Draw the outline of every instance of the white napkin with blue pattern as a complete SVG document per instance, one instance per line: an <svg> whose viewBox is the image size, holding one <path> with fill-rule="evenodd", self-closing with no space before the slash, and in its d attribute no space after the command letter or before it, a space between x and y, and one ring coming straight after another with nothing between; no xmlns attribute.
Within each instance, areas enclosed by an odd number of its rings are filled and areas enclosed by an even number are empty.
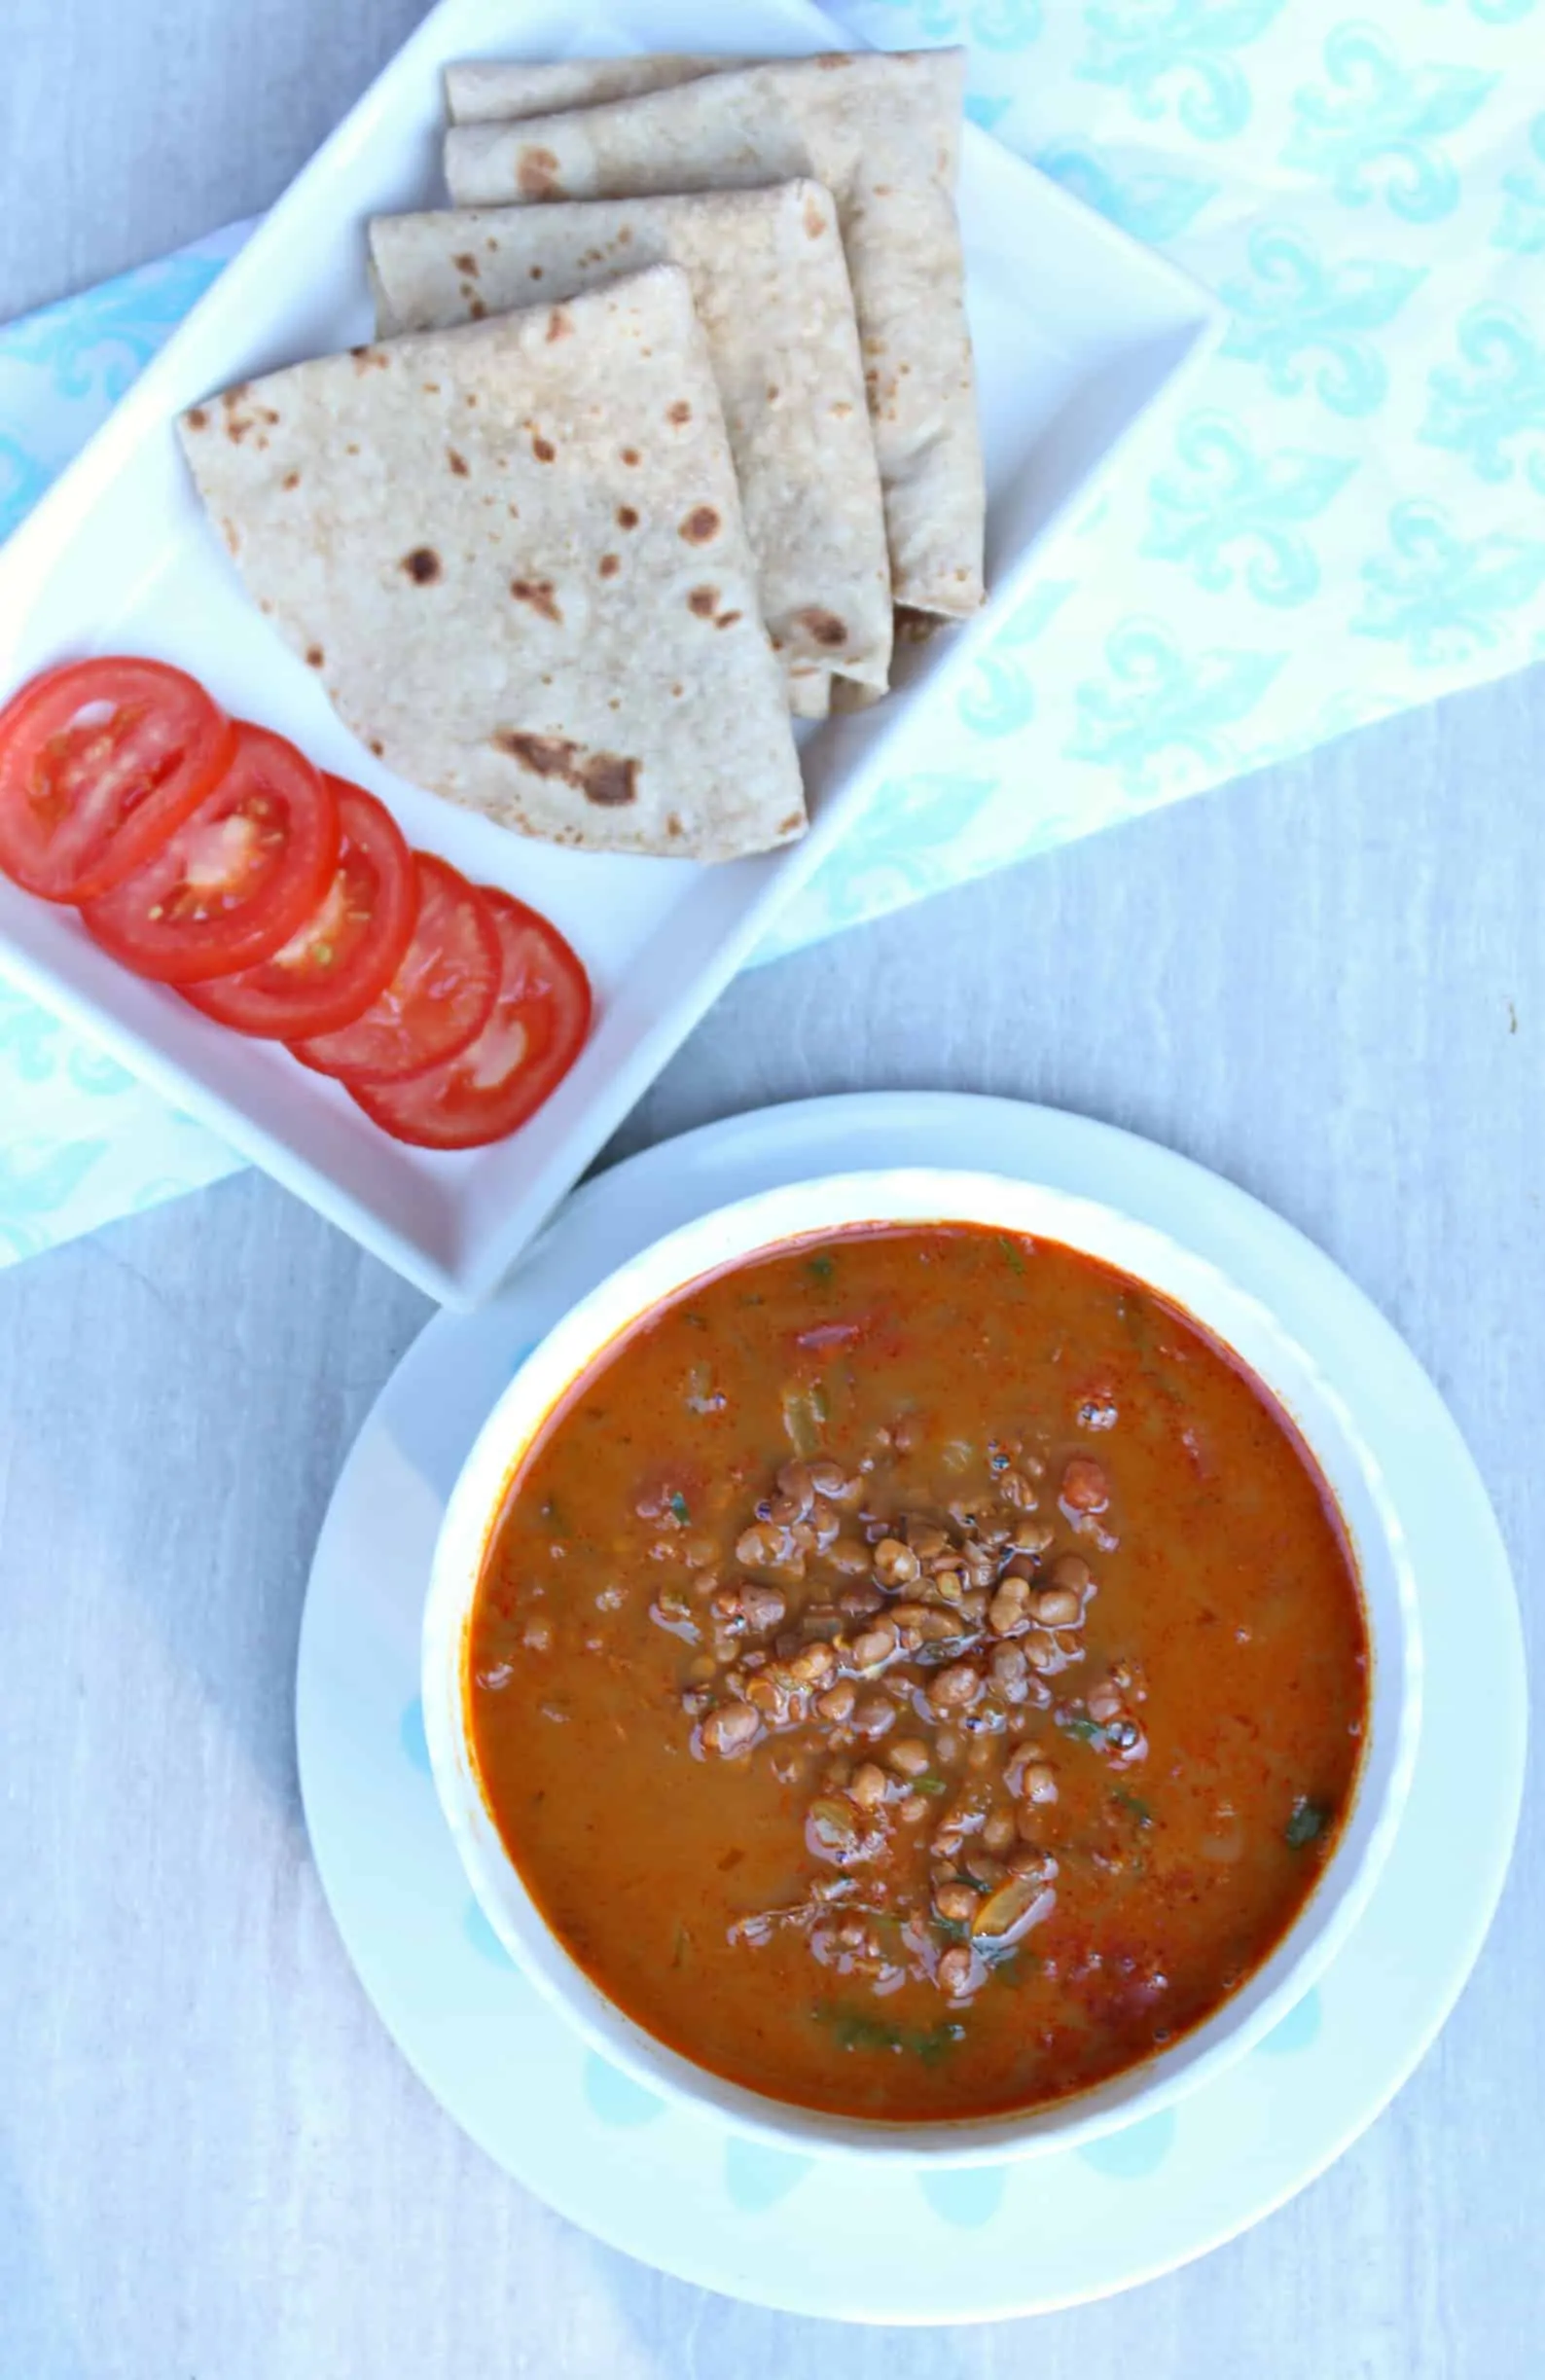
<svg viewBox="0 0 1545 2380"><path fill-rule="evenodd" d="M764 956L1159 806L1436 695L1523 666L1545 644L1545 0L833 0L854 38L893 48L962 39L972 46L971 113L978 123L1220 293L1234 317L1221 353L1176 421L1169 453L1078 523L955 704L787 916ZM230 1171L239 1161L32 1005L0 986L0 1264ZM243 226L0 332L0 534L13 526L240 242Z"/></svg>

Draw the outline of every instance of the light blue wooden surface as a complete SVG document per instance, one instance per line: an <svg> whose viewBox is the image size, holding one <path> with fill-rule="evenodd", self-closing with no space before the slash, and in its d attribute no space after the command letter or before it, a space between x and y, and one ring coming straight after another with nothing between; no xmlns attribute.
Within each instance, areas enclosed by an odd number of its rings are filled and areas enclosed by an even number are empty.
<svg viewBox="0 0 1545 2380"><path fill-rule="evenodd" d="M416 1296L269 1183L251 1175L6 1275L0 1296L0 2380L410 2380L474 2372L625 2380L812 2380L839 2367L853 2380L1074 2380L1126 2371L1150 2379L1521 2380L1537 2370L1545 2301L1537 2105L1545 2055L1545 1889L1532 1806L1493 1938L1449 2030L1393 2110L1324 2180L1243 2241L1135 2295L1033 2325L922 2335L839 2332L705 2298L593 2246L495 2174L426 2100L369 2010L336 1941L307 1857L293 1770L292 1661L308 1552L340 1459L370 1399L428 1311ZM781 1097L908 1083L983 1088L1079 1107L1161 1138L1245 1184L1325 1244L1407 1334L1469 1434L1514 1554L1531 1643L1545 1539L1544 948L1540 928L1545 678L1536 672L1364 735L1311 758L845 938L735 987L631 1122L620 1146ZM8 0L0 91L0 316L239 215L273 195L418 14L406 0L274 0L261 13L182 0L126 12L104 0Z"/></svg>

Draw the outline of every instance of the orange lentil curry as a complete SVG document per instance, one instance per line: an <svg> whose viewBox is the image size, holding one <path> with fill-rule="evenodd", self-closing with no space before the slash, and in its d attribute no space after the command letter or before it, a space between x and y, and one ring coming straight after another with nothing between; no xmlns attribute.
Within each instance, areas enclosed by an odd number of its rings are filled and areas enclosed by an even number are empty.
<svg viewBox="0 0 1545 2380"><path fill-rule="evenodd" d="M777 2099L859 2116L915 2120L999 2112L1058 2100L1134 2065L1207 2017L1278 1943L1311 1891L1353 1791L1369 1700L1366 1624L1347 1544L1330 1495L1286 1418L1230 1353L1132 1279L1067 1249L968 1225L855 1230L794 1244L694 1284L613 1345L570 1391L518 1470L489 1541L468 1634L466 1691L480 1782L505 1845L558 1940L606 1994L652 2035L720 2074Z"/></svg>

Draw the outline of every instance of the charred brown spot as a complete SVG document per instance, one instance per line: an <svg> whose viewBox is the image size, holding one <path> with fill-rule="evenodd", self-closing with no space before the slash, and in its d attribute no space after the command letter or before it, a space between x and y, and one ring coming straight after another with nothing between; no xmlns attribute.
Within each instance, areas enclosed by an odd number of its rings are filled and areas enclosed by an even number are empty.
<svg viewBox="0 0 1545 2380"><path fill-rule="evenodd" d="M518 187L523 198L542 198L562 196L557 178L558 161L555 153L544 146L524 146L520 152L517 173Z"/></svg>
<svg viewBox="0 0 1545 2380"><path fill-rule="evenodd" d="M827 219L814 198L810 197L806 199L803 214L804 226L808 236L813 239L821 237L827 230Z"/></svg>
<svg viewBox="0 0 1545 2380"><path fill-rule="evenodd" d="M382 348L373 345L364 345L351 349L357 372L363 373L372 369L388 369L390 359Z"/></svg>
<svg viewBox="0 0 1545 2380"><path fill-rule="evenodd" d="M208 414L203 407L196 407L190 410L186 417L189 426L196 430L202 430L208 426Z"/></svg>
<svg viewBox="0 0 1545 2380"><path fill-rule="evenodd" d="M544 437L539 435L532 438L532 451L535 458L542 462L552 462L556 457L556 448L553 443Z"/></svg>
<svg viewBox="0 0 1545 2380"><path fill-rule="evenodd" d="M286 489L292 489L299 486L301 478L299 470L292 469L284 475L281 485Z"/></svg>
<svg viewBox="0 0 1545 2380"><path fill-rule="evenodd" d="M400 566L414 583L420 585L432 584L440 578L442 571L441 559L432 548L420 547L413 550L403 558Z"/></svg>
<svg viewBox="0 0 1545 2380"><path fill-rule="evenodd" d="M614 553L608 553L602 556L599 564L599 573L603 578L615 577L620 567L620 558Z"/></svg>
<svg viewBox="0 0 1545 2380"><path fill-rule="evenodd" d="M718 589L707 586L699 586L691 591L688 597L688 607L699 618L713 618L718 602Z"/></svg>
<svg viewBox="0 0 1545 2380"><path fill-rule="evenodd" d="M797 832L807 824L805 813L801 811L791 813L780 822L776 830L779 836L788 836Z"/></svg>
<svg viewBox="0 0 1545 2380"><path fill-rule="evenodd" d="M234 556L238 553L240 541L236 525L228 517L222 520L222 534L230 552Z"/></svg>
<svg viewBox="0 0 1545 2380"><path fill-rule="evenodd" d="M313 644L307 648L305 658L307 665L314 668L320 669L324 665L326 659L323 649L318 645Z"/></svg>
<svg viewBox="0 0 1545 2380"><path fill-rule="evenodd" d="M624 464L629 467L635 467L639 464L641 457L639 451L634 448L629 447L622 449L621 457Z"/></svg>
<svg viewBox="0 0 1545 2380"><path fill-rule="evenodd" d="M572 319L563 307L555 307L550 313L546 340L550 344L573 334Z"/></svg>
<svg viewBox="0 0 1545 2380"><path fill-rule="evenodd" d="M843 54L820 54L816 61L819 69L830 70L845 68L850 62L848 56Z"/></svg>
<svg viewBox="0 0 1545 2380"><path fill-rule="evenodd" d="M811 605L796 615L817 643L830 648L840 647L847 641L847 632L844 622L829 611Z"/></svg>
<svg viewBox="0 0 1545 2380"><path fill-rule="evenodd" d="M515 760L521 767L541 778L557 777L575 787L588 800L601 807L622 807L636 801L638 761L604 751L588 752L583 745L568 739L499 729L492 739L495 747Z"/></svg>
<svg viewBox="0 0 1545 2380"><path fill-rule="evenodd" d="M470 299L468 306L469 318L474 321L485 320L489 310L485 301L480 297L475 296Z"/></svg>
<svg viewBox="0 0 1545 2380"><path fill-rule="evenodd" d="M618 243L623 245L629 244L633 237L632 227L624 225L619 231L617 236Z"/></svg>
<svg viewBox="0 0 1545 2380"><path fill-rule="evenodd" d="M529 277L535 280L539 280L543 277L544 270L540 265L532 265L529 269Z"/></svg>
<svg viewBox="0 0 1545 2380"><path fill-rule="evenodd" d="M716 627L721 630L729 628L738 622L743 616L739 610L733 610L719 614L715 623Z"/></svg>
<svg viewBox="0 0 1545 2380"><path fill-rule="evenodd" d="M441 393L441 383L434 381L427 381L422 383L423 393L436 394Z"/></svg>
<svg viewBox="0 0 1545 2380"><path fill-rule="evenodd" d="M717 535L721 524L718 513L711 505L700 505L692 510L681 523L678 533L687 542L700 545L709 542Z"/></svg>
<svg viewBox="0 0 1545 2380"><path fill-rule="evenodd" d="M639 514L630 506L624 505L617 508L616 519L618 523L624 530L630 530L638 524Z"/></svg>
<svg viewBox="0 0 1545 2380"><path fill-rule="evenodd" d="M665 826L668 839L680 839L685 831L678 813L671 811L666 813Z"/></svg>
<svg viewBox="0 0 1545 2380"><path fill-rule="evenodd" d="M455 449L448 449L448 459L449 470L456 476L465 477L469 476L469 467L463 455Z"/></svg>
<svg viewBox="0 0 1545 2380"><path fill-rule="evenodd" d="M384 757L384 745L378 739L371 739L368 747L375 757Z"/></svg>
<svg viewBox="0 0 1545 2380"><path fill-rule="evenodd" d="M667 418L674 424L682 426L692 418L692 410L689 402L681 399L672 403L667 410Z"/></svg>
<svg viewBox="0 0 1545 2380"><path fill-rule="evenodd" d="M457 270L463 274L472 278L480 277L480 263L475 253L469 251L453 255L452 262Z"/></svg>
<svg viewBox="0 0 1545 2380"><path fill-rule="evenodd" d="M510 591L514 599L527 604L541 616L555 623L562 623L562 612L556 599L554 582L548 579L538 580L517 579L511 581Z"/></svg>

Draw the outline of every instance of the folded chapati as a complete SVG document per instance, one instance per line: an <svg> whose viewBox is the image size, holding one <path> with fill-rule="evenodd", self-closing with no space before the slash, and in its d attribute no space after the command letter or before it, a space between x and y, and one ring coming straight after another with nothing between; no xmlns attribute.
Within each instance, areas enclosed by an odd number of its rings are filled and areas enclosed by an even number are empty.
<svg viewBox="0 0 1545 2380"><path fill-rule="evenodd" d="M500 205L760 186L805 176L825 184L838 203L864 353L896 597L913 608L956 617L982 602L985 498L958 228L952 197L958 154L964 54L958 50L904 54L843 54L755 65L567 114L452 126L446 137L446 176L456 204Z"/></svg>
<svg viewBox="0 0 1545 2380"><path fill-rule="evenodd" d="M451 123L505 121L585 107L681 84L747 62L743 58L686 54L650 54L606 58L529 63L519 61L470 61L448 65L445 74L448 113Z"/></svg>
<svg viewBox="0 0 1545 2380"><path fill-rule="evenodd" d="M781 676L765 633L718 395L685 273L666 265L572 300L297 366L233 389L183 416L182 439L202 497L261 607L319 674L341 715L377 756L405 776L520 831L577 847L721 859L768 847L802 832L806 813Z"/></svg>
<svg viewBox="0 0 1545 2380"><path fill-rule="evenodd" d="M888 684L892 604L883 512L849 282L833 204L826 191L807 180L772 189L377 218L369 230L379 333L446 328L543 297L558 303L615 277L621 268L672 262L687 273L719 389L767 627L791 680L840 671L876 689Z"/></svg>

